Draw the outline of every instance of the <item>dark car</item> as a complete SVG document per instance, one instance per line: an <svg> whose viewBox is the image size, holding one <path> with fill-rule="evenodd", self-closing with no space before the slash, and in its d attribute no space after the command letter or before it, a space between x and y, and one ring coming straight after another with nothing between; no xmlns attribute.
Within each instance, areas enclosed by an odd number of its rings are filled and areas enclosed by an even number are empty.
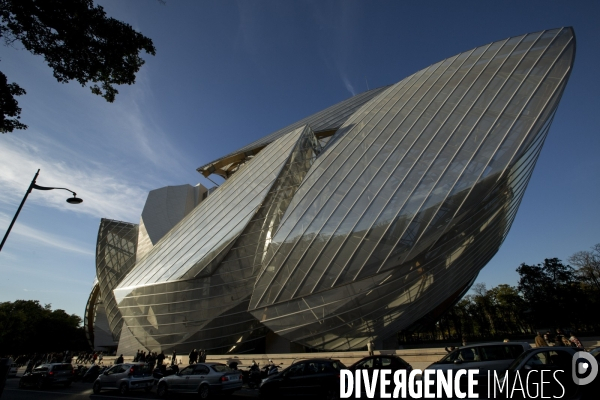
<svg viewBox="0 0 600 400"><path fill-rule="evenodd" d="M484 397L487 392L487 377L494 372L504 372L514 360L520 356L524 351L532 347L526 342L489 342L487 343L475 344L461 347L456 349L438 361L429 366L424 370L439 370L445 373L449 370L468 369L477 369L479 373L473 377L478 381L476 391L480 397ZM464 389L467 387L467 379L464 375L460 381L460 387Z"/></svg>
<svg viewBox="0 0 600 400"><path fill-rule="evenodd" d="M79 373L81 377L82 382L94 382L98 377L100 375L110 367L106 366L93 365L87 369L86 370L83 366L79 371Z"/></svg>
<svg viewBox="0 0 600 400"><path fill-rule="evenodd" d="M124 363L122 364L117 364L100 374L94 383L93 388L93 393L98 394L101 390L108 389L117 389L122 395L131 390L142 389L146 391L150 391L154 384L154 379L150 367L144 363Z"/></svg>
<svg viewBox="0 0 600 400"><path fill-rule="evenodd" d="M598 377L591 384L579 386L573 380L574 355L581 350L576 348L556 346L552 347L543 347L527 350L510 365L505 376L509 385L513 383L518 374L530 398L542 398L540 377L541 371L551 371L544 374L544 391L543 396L552 396L565 399L598 399L599 381ZM526 379L529 374L532 374L530 379Z"/></svg>
<svg viewBox="0 0 600 400"><path fill-rule="evenodd" d="M365 357L351 365L348 369L354 373L357 370L366 370L369 377L373 377L373 371L378 370L390 370L392 373L398 370L406 370L408 375L413 369L411 365L398 356L394 355L374 355ZM361 393L366 393L364 387L364 382L361 381ZM376 386L376 393L380 392L379 386Z"/></svg>
<svg viewBox="0 0 600 400"><path fill-rule="evenodd" d="M229 395L242 388L243 381L241 372L236 370L230 369L227 365L218 363L198 363L185 368L175 374L163 378L158 382L157 393L159 397L165 397L170 393L198 393L201 399L206 399L211 397L216 394Z"/></svg>
<svg viewBox="0 0 600 400"><path fill-rule="evenodd" d="M70 386L74 378L74 371L72 365L67 363L52 363L48 364L43 364L35 368L30 372L25 373L21 378L19 382L19 387L35 386L39 389L57 384L61 384L66 387Z"/></svg>
<svg viewBox="0 0 600 400"><path fill-rule="evenodd" d="M276 374L269 376L263 380L259 388L261 398L275 399L285 396L307 396L324 398L329 400L339 398L340 380L340 371L347 368L343 363L338 360L328 359L309 359L296 362L287 368Z"/></svg>
<svg viewBox="0 0 600 400"><path fill-rule="evenodd" d="M487 371L503 371L520 355L526 350L531 348L530 344L523 342L491 342L461 347L453 351L444 357L439 361L432 363L427 369L441 370L445 371L451 369L475 368L479 370L481 375L487 375Z"/></svg>
<svg viewBox="0 0 600 400"><path fill-rule="evenodd" d="M369 371L385 369L393 371L400 370L407 370L408 373L413 369L411 365L398 356L394 355L376 355L365 357L351 365L348 369L354 371L358 369L363 370L369 370Z"/></svg>

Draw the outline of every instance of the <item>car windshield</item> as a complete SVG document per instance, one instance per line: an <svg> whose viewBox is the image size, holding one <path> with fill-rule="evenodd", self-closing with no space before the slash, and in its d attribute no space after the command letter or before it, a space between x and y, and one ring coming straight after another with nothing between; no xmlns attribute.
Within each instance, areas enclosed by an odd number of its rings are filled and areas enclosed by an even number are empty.
<svg viewBox="0 0 600 400"><path fill-rule="evenodd" d="M519 364L520 364L522 360L530 354L531 354L531 351L525 351L512 362L508 368L509 371L514 371Z"/></svg>
<svg viewBox="0 0 600 400"><path fill-rule="evenodd" d="M213 370L220 373L226 372L230 372L234 371L226 366L227 365L221 364L217 364L210 366Z"/></svg>
<svg viewBox="0 0 600 400"><path fill-rule="evenodd" d="M333 361L332 364L334 369L340 371L338 370L345 369L346 369L346 367L342 362L338 361Z"/></svg>
<svg viewBox="0 0 600 400"><path fill-rule="evenodd" d="M456 361L476 361L478 358L478 354L476 348L460 348L453 351L441 360L440 363L452 363Z"/></svg>
<svg viewBox="0 0 600 400"><path fill-rule="evenodd" d="M55 371L59 371L72 370L72 366L69 364L65 364L61 365L54 365L52 369Z"/></svg>

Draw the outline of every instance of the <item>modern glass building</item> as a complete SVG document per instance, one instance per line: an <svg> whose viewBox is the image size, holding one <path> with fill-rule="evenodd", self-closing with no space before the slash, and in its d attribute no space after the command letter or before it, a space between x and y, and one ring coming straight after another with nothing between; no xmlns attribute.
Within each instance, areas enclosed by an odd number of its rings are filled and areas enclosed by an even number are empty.
<svg viewBox="0 0 600 400"><path fill-rule="evenodd" d="M400 331L436 320L468 291L480 271L499 249L511 226L573 66L576 42L572 28L561 28L514 37L479 47L436 63L395 84L365 92L267 136L197 169L205 176L216 174L226 179L221 186L208 190L187 185L151 191L139 225L103 219L98 236L97 271L98 283L88 305L88 328L93 333L94 304L102 304L120 352L207 349L213 353L288 350L300 346L323 350L350 350L364 347L369 340L382 341Z"/></svg>

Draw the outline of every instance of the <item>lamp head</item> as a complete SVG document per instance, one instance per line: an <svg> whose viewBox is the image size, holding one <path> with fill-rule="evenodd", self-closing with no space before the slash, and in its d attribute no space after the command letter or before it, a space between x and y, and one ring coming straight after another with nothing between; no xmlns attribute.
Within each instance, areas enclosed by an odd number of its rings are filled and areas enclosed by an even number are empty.
<svg viewBox="0 0 600 400"><path fill-rule="evenodd" d="M77 198L76 195L75 193L74 196L71 198L69 198L65 201L71 204L79 204L84 201L80 198Z"/></svg>

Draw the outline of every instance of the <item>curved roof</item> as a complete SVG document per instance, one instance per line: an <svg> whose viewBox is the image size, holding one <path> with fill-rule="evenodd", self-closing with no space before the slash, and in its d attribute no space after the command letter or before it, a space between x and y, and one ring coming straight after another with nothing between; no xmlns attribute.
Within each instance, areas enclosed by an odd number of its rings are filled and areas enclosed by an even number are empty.
<svg viewBox="0 0 600 400"><path fill-rule="evenodd" d="M388 85L361 93L290 125L253 142L225 156L219 158L198 168L197 171L201 173L206 177L214 173L226 178L231 174L227 172L232 170L231 165L236 165L255 155L266 146L284 135L303 126L308 125L318 138L320 138L320 133L326 133L326 136L333 133L355 112L362 106L389 87Z"/></svg>

